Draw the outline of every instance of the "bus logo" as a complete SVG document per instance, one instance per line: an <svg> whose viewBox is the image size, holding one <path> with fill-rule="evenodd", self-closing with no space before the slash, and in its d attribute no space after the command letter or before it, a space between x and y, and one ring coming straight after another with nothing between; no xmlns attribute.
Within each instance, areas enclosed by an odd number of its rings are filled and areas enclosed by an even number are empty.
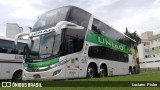
<svg viewBox="0 0 160 90"><path fill-rule="evenodd" d="M43 30L35 32L30 33L30 37L36 36L49 33L52 32L53 32L54 29L45 29L47 30Z"/></svg>
<svg viewBox="0 0 160 90"><path fill-rule="evenodd" d="M2 82L2 87L11 87L11 82Z"/></svg>

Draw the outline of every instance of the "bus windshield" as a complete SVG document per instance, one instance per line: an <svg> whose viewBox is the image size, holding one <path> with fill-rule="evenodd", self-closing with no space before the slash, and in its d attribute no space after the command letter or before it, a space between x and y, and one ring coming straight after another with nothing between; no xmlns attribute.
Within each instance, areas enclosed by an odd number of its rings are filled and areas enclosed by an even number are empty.
<svg viewBox="0 0 160 90"><path fill-rule="evenodd" d="M57 47L54 45L55 41L55 33L53 32L51 33L45 34L40 36L32 37L29 39L28 46L29 52L26 52L29 54L26 54L26 58L35 59L40 59L50 57L51 55L55 55L58 53L53 49Z"/></svg>
<svg viewBox="0 0 160 90"><path fill-rule="evenodd" d="M35 24L33 27L32 31L37 31L45 29L50 28L54 26L59 22L61 21L65 21L67 17L67 13L69 9L70 8L62 8L58 9L52 10L42 15L39 19Z"/></svg>

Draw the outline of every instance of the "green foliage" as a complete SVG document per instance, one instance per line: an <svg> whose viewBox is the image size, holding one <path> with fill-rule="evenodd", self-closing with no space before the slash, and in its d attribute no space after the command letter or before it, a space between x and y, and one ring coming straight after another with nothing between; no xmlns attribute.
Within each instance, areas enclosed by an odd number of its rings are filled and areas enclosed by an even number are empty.
<svg viewBox="0 0 160 90"><path fill-rule="evenodd" d="M126 30L124 34L136 41L135 45L134 46L134 47L137 51L137 48L136 48L139 43L141 43L141 40L136 31L132 32L134 33L129 32L127 27L126 26ZM132 44L134 43L129 43Z"/></svg>
<svg viewBox="0 0 160 90"><path fill-rule="evenodd" d="M151 71L139 74L134 75L118 76L109 77L101 78L83 79L75 79L72 81L160 81L160 71L158 70L154 70L152 71L151 69ZM155 90L160 90L160 87L44 87L40 88L0 88L0 90L152 90L150 89ZM71 81L70 79L69 81Z"/></svg>

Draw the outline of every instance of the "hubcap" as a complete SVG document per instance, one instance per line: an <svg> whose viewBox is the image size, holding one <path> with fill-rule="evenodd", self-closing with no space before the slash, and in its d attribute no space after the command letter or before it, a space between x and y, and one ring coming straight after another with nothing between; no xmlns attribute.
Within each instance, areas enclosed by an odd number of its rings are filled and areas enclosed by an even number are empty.
<svg viewBox="0 0 160 90"><path fill-rule="evenodd" d="M90 66L88 69L88 77L93 78L94 76L94 72L92 68Z"/></svg>
<svg viewBox="0 0 160 90"><path fill-rule="evenodd" d="M19 72L16 76L16 80L21 80L22 76L21 78L22 74L20 73Z"/></svg>
<svg viewBox="0 0 160 90"><path fill-rule="evenodd" d="M133 74L132 73L130 69L129 71L129 75Z"/></svg>
<svg viewBox="0 0 160 90"><path fill-rule="evenodd" d="M102 67L100 70L100 73L101 77L105 77L105 71Z"/></svg>

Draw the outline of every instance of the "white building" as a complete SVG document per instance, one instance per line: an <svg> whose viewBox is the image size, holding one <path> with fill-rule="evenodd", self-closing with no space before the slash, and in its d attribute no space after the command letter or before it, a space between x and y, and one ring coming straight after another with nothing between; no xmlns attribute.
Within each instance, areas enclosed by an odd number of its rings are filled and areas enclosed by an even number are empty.
<svg viewBox="0 0 160 90"><path fill-rule="evenodd" d="M19 27L19 25L15 23L7 23L6 26L6 37L9 38L13 38L19 33L23 32L23 28L21 27Z"/></svg>
<svg viewBox="0 0 160 90"><path fill-rule="evenodd" d="M141 44L138 45L138 49L140 62L140 67L143 68L160 68L160 34L156 35L153 35L153 32L149 31L147 32L145 32L141 34Z"/></svg>

